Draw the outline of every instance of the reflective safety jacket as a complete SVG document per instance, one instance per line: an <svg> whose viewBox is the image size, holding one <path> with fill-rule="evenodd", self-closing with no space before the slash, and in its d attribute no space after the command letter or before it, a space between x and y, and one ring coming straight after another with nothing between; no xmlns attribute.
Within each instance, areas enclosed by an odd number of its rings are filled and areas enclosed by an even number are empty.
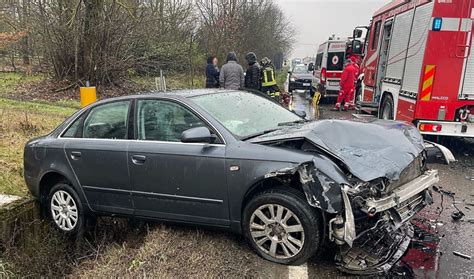
<svg viewBox="0 0 474 279"><path fill-rule="evenodd" d="M262 68L262 87L265 87L277 85L277 83L275 77L275 72L273 66L269 65L266 66Z"/></svg>

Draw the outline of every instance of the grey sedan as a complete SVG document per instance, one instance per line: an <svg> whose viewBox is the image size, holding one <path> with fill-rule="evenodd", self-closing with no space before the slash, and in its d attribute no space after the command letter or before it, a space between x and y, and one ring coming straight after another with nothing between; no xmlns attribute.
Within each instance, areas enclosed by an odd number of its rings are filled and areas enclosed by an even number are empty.
<svg viewBox="0 0 474 279"><path fill-rule="evenodd" d="M242 91L197 90L147 94L115 98L95 103L77 112L51 133L27 142L24 153L25 179L30 191L48 210L56 227L66 233L75 234L84 229L87 220L98 215L117 215L219 227L244 234L256 252L264 258L278 263L300 264L315 254L326 241L338 249L336 262L342 270L354 273L382 273L403 254L413 233L408 220L432 200L428 188L438 181L438 172L427 168L425 143L414 126L399 122L376 120L365 123L353 121L329 120L310 122L261 95Z"/></svg>

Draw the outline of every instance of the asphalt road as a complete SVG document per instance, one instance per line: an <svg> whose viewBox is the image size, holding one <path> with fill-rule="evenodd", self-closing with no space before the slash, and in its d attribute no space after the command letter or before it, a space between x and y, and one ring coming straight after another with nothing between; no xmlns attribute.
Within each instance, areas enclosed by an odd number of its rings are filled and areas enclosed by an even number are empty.
<svg viewBox="0 0 474 279"><path fill-rule="evenodd" d="M474 144L474 140L456 139L441 139L443 144L451 150L458 161L448 166L443 164L430 164L430 168L439 170L440 176L439 189L444 190L444 193L433 191L434 203L418 214L413 221L416 231L415 238L412 242L408 251L391 273L394 277L403 276L409 278L474 278ZM306 111L308 119L352 119L354 111L342 112L331 111L333 104L323 104L315 108L311 105L311 101L306 93L294 93L292 109ZM307 273L309 278L338 278L348 276L336 270L332 260L332 253L325 253L326 257L312 260L307 264ZM465 215L460 221L453 221L451 215L455 210L454 203ZM453 252L458 252L473 257L471 260L454 255Z"/></svg>

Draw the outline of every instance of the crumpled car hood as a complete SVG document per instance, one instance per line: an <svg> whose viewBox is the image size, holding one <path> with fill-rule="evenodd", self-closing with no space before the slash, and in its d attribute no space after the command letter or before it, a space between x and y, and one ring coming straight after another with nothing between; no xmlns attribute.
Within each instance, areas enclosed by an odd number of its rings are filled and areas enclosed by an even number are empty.
<svg viewBox="0 0 474 279"><path fill-rule="evenodd" d="M298 125L288 126L273 132L252 139L248 142L260 143L291 140L304 138L321 149L343 162L351 173L363 181L369 181L383 177L392 180L398 180L402 171L424 150L424 144L422 136L414 126L401 122L375 119L371 120L321 120Z"/></svg>

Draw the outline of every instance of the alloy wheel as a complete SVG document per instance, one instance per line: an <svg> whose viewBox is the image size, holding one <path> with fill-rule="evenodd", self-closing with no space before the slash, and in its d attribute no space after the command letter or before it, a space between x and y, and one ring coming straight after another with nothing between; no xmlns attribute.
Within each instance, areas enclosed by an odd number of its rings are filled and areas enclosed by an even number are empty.
<svg viewBox="0 0 474 279"><path fill-rule="evenodd" d="M298 217L290 210L282 205L274 204L265 204L254 211L250 219L250 233L253 240L259 249L272 257L280 259L287 259L296 256L303 248L305 239L304 238L304 229Z"/></svg>
<svg viewBox="0 0 474 279"><path fill-rule="evenodd" d="M51 209L52 216L55 223L60 229L65 231L69 231L73 230L76 226L79 218L78 209L76 203L71 195L67 192L63 190L59 190L53 194L50 205Z"/></svg>

